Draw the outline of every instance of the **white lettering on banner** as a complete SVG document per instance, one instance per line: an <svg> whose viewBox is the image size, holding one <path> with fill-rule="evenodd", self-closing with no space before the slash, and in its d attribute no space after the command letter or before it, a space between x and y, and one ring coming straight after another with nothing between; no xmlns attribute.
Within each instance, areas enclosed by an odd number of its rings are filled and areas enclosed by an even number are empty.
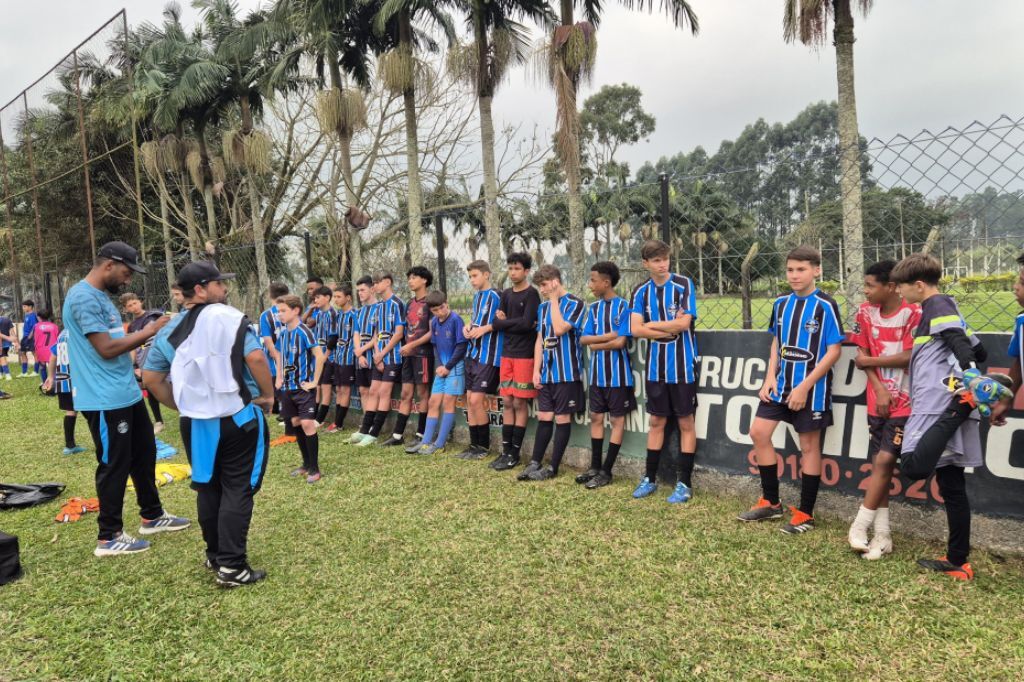
<svg viewBox="0 0 1024 682"><path fill-rule="evenodd" d="M854 361L857 351L855 347L846 346L842 348L842 353L833 370L833 396L846 397L856 397L861 395L865 392L867 384L867 378L864 371L857 369Z"/></svg>
<svg viewBox="0 0 1024 682"><path fill-rule="evenodd" d="M750 358L745 362L744 383L744 388L748 390L759 390L763 382L767 367L767 363L763 360L759 358ZM753 371L757 371L760 376L754 377Z"/></svg>
<svg viewBox="0 0 1024 682"><path fill-rule="evenodd" d="M701 367L699 384L700 388L720 388L719 383L719 373L721 369L721 358L714 356L708 356L706 355L701 358Z"/></svg>
<svg viewBox="0 0 1024 682"><path fill-rule="evenodd" d="M999 477L1024 481L1024 467L1015 466L1010 463L1011 447L1014 433L1020 430L1024 430L1024 419L1016 418L1008 418L1006 425L989 429L988 434L986 456L986 465L992 474Z"/></svg>
<svg viewBox="0 0 1024 682"><path fill-rule="evenodd" d="M750 428L760 400L756 397L742 396L737 396L730 399L726 408L725 429L725 434L730 441L745 445L752 445L752 441L749 435Z"/></svg>

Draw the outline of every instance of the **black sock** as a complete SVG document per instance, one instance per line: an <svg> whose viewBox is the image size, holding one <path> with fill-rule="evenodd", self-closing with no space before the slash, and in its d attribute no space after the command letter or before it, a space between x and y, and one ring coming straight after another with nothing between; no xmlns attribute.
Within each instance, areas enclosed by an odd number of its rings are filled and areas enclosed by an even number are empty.
<svg viewBox="0 0 1024 682"><path fill-rule="evenodd" d="M428 412L419 412L418 415L418 420L416 436L421 439L424 433L428 417Z"/></svg>
<svg viewBox="0 0 1024 682"><path fill-rule="evenodd" d="M363 415L362 421L360 426L359 433L364 434L369 434L375 420L376 411L365 411Z"/></svg>
<svg viewBox="0 0 1024 682"><path fill-rule="evenodd" d="M614 465L619 453L621 445L620 443L609 442L608 450L602 469L611 476Z"/></svg>
<svg viewBox="0 0 1024 682"><path fill-rule="evenodd" d="M290 419L285 419L284 423L284 427L285 435L295 437L297 438L297 430L295 426L291 423Z"/></svg>
<svg viewBox="0 0 1024 682"><path fill-rule="evenodd" d="M478 436L477 445L482 449L489 451L491 446L490 432L488 422L477 426L479 435Z"/></svg>
<svg viewBox="0 0 1024 682"><path fill-rule="evenodd" d="M539 463L543 461L544 455L551 440L553 434L554 426L552 421L539 421L535 433L532 461Z"/></svg>
<svg viewBox="0 0 1024 682"><path fill-rule="evenodd" d="M337 429L341 429L343 425L348 410L347 406L336 405L335 412L335 425Z"/></svg>
<svg viewBox="0 0 1024 682"><path fill-rule="evenodd" d="M779 504L779 483L777 465L773 464L769 466L759 466L762 490L762 497L773 505Z"/></svg>
<svg viewBox="0 0 1024 682"><path fill-rule="evenodd" d="M148 395L148 401L149 405L153 414L153 422L163 422L161 413L160 404L152 395Z"/></svg>
<svg viewBox="0 0 1024 682"><path fill-rule="evenodd" d="M382 430L387 420L391 410L380 410L375 413L374 421L369 431L369 436L378 437Z"/></svg>
<svg viewBox="0 0 1024 682"><path fill-rule="evenodd" d="M407 426L410 415L398 413L394 424L393 433L394 437L401 439L404 437L404 433Z"/></svg>
<svg viewBox="0 0 1024 682"><path fill-rule="evenodd" d="M515 426L513 430L512 443L512 454L514 458L519 459L521 455L521 451L526 432L526 427Z"/></svg>
<svg viewBox="0 0 1024 682"><path fill-rule="evenodd" d="M512 451L512 444L514 428L514 425L508 424L503 424L502 429L502 452L506 455L511 455Z"/></svg>
<svg viewBox="0 0 1024 682"><path fill-rule="evenodd" d="M300 426L295 429L295 436L302 458L302 468L308 471L309 467L308 465L309 461L307 445L307 438Z"/></svg>
<svg viewBox="0 0 1024 682"><path fill-rule="evenodd" d="M64 415L63 426L65 441L65 447L72 448L76 446L75 439L75 433L76 419L77 415Z"/></svg>
<svg viewBox="0 0 1024 682"><path fill-rule="evenodd" d="M970 549L971 509L967 494L963 467L943 466L934 471L941 495L943 496L948 526L947 560L954 565L961 566L968 561Z"/></svg>
<svg viewBox="0 0 1024 682"><path fill-rule="evenodd" d="M559 471L560 464L565 452L570 439L572 425L570 421L569 423L561 423L557 424L555 429L554 444L551 461L551 466L555 473Z"/></svg>
<svg viewBox="0 0 1024 682"><path fill-rule="evenodd" d="M308 461L307 471L311 474L315 473L319 473L318 456L318 448L319 436L315 432L313 435L306 436L306 446Z"/></svg>
<svg viewBox="0 0 1024 682"><path fill-rule="evenodd" d="M657 475L659 466L661 449L653 449L647 448L646 467L646 476L650 482L655 483L657 479Z"/></svg>
<svg viewBox="0 0 1024 682"><path fill-rule="evenodd" d="M324 423L329 412L330 408L330 403L328 403L319 405L316 418L316 421L320 423Z"/></svg>
<svg viewBox="0 0 1024 682"><path fill-rule="evenodd" d="M691 453L681 452L678 467L678 480L687 486L692 488L692 476L695 460L695 453Z"/></svg>
<svg viewBox="0 0 1024 682"><path fill-rule="evenodd" d="M821 475L813 475L803 474L801 485L801 498L799 510L804 513L813 516L813 510L815 505L821 478Z"/></svg>
<svg viewBox="0 0 1024 682"><path fill-rule="evenodd" d="M478 425L473 424L469 424L468 428L470 436L470 446L475 448L479 446L479 436Z"/></svg>
<svg viewBox="0 0 1024 682"><path fill-rule="evenodd" d="M596 470L601 468L602 455L604 439L602 438L595 438L591 437L591 460L590 469Z"/></svg>

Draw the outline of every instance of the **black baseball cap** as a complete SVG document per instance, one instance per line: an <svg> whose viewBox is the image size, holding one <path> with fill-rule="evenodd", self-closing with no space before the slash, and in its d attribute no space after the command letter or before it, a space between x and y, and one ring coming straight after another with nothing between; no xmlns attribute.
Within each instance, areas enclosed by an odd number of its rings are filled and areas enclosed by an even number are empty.
<svg viewBox="0 0 1024 682"><path fill-rule="evenodd" d="M96 256L122 263L135 272L142 274L147 274L146 268L141 267L138 261L138 251L133 247L126 243L119 241L107 242L100 248Z"/></svg>
<svg viewBox="0 0 1024 682"><path fill-rule="evenodd" d="M183 267L178 273L176 284L186 291L192 291L196 285L204 285L210 282L232 279L236 277L236 273L221 273L213 261L195 261Z"/></svg>

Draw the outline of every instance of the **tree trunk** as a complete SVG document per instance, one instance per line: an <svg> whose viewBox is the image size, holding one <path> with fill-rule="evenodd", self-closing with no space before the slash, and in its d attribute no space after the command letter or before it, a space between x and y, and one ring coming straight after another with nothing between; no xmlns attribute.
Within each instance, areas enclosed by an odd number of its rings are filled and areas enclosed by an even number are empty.
<svg viewBox="0 0 1024 682"><path fill-rule="evenodd" d="M201 251L201 238L199 234L197 220L191 195L191 187L187 171L181 172L181 182L183 205L185 215L190 259L194 261L199 259L199 254Z"/></svg>
<svg viewBox="0 0 1024 682"><path fill-rule="evenodd" d="M218 234L212 187L212 175L210 171L210 164L208 148L205 138L205 124L196 125L196 135L200 151L201 165L204 183L202 191L207 217L208 239L216 243Z"/></svg>
<svg viewBox="0 0 1024 682"><path fill-rule="evenodd" d="M504 267L501 248L501 228L497 202L498 191L494 147L495 141L491 106L493 98L480 96L479 106L484 184L485 212L484 219L488 259L492 273L500 273Z"/></svg>
<svg viewBox="0 0 1024 682"><path fill-rule="evenodd" d="M359 208L358 200L354 192L355 187L351 148L351 135L339 132L339 143L343 182L345 186L346 201L348 208ZM359 231L346 226L344 231L347 236L347 253L350 266L351 280L352 284L362 276L362 237Z"/></svg>
<svg viewBox="0 0 1024 682"><path fill-rule="evenodd" d="M568 78L567 87L556 87L556 96L560 131L565 144L559 146L569 148L560 155L568 186L567 204L569 216L568 253L571 265L569 288L578 293L582 293L586 275L585 237L584 232L582 198L580 192L580 144L578 126L577 95L577 74L566 73L564 65L558 65L563 71L562 77ZM574 22L572 0L561 0L561 25L572 26Z"/></svg>
<svg viewBox="0 0 1024 682"><path fill-rule="evenodd" d="M407 199L409 242L408 254L410 262L414 264L421 264L423 260L422 233L422 192L419 173L417 119L415 95L415 86L411 84L403 93L406 134L406 149L408 188ZM412 56L413 51L411 18L407 10L403 10L399 16L400 49Z"/></svg>
<svg viewBox="0 0 1024 682"><path fill-rule="evenodd" d="M853 312L863 299L861 288L863 273L862 181L860 163L859 136L856 107L853 50L854 36L854 26L850 0L835 0L835 20L834 39L836 51L838 91L838 107L842 203L843 213L843 240L840 246L845 252L845 283L846 309L848 313Z"/></svg>
<svg viewBox="0 0 1024 682"><path fill-rule="evenodd" d="M255 180L250 173L248 177L249 184L248 191L250 203L250 215L253 232L254 247L259 291L266 291L269 287L269 276L266 257L264 234L262 223L261 204Z"/></svg>
<svg viewBox="0 0 1024 682"><path fill-rule="evenodd" d="M211 242L216 242L218 238L215 208L212 185L211 184L208 180L203 189L203 197L207 216L208 238Z"/></svg>
<svg viewBox="0 0 1024 682"><path fill-rule="evenodd" d="M171 242L171 238L168 203L169 199L166 186L162 172L158 172L161 222L165 262L166 277L168 292L175 283L175 272L173 260L173 252Z"/></svg>

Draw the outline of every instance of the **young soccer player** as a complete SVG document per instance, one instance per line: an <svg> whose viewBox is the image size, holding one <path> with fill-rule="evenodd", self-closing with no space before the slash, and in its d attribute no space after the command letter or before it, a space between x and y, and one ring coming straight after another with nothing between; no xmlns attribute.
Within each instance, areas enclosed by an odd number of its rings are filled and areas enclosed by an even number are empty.
<svg viewBox="0 0 1024 682"><path fill-rule="evenodd" d="M311 328L325 358L324 369L320 377L317 393L317 408L315 420L319 429L325 422L329 411L334 390L334 376L335 366L332 360L338 339L338 324L337 315L332 306L333 291L325 286L321 286L313 292L313 305L307 312L303 319L304 324Z"/></svg>
<svg viewBox="0 0 1024 682"><path fill-rule="evenodd" d="M58 406L64 413L63 427L65 443L62 455L71 455L84 452L83 448L76 443L75 432L77 413L73 405L70 376L67 335L67 331L61 331L53 345L48 363L48 376L44 383L44 391L54 390L58 399Z"/></svg>
<svg viewBox="0 0 1024 682"><path fill-rule="evenodd" d="M866 300L858 310L849 340L858 346L857 366L865 372L868 380L867 403L870 438L869 457L873 458L871 475L862 504L848 534L849 545L867 559L879 559L892 551L888 494L896 461L899 456L907 419L910 413L909 374L907 370L913 345L913 336L920 320L920 308L904 301L890 277L896 262L889 260L873 264L865 271L863 291ZM873 536L869 543L868 532L873 526Z"/></svg>
<svg viewBox="0 0 1024 682"><path fill-rule="evenodd" d="M470 434L470 446L457 456L469 460L481 459L490 454L490 428L487 406L488 396L497 393L504 334L493 329L493 322L501 302L501 293L490 286L491 270L486 260L475 260L467 268L468 276L475 291L472 304L471 322L462 330L468 341L467 358L465 362L467 393L467 417Z"/></svg>
<svg viewBox="0 0 1024 682"><path fill-rule="evenodd" d="M529 404L539 393L533 381L534 369L534 354L537 330L537 312L540 305L540 297L537 290L529 284L529 272L533 265L531 256L524 252L515 252L506 257L507 273L511 286L502 292L498 310L491 324L492 329L502 333L504 338L501 352L499 393L503 399L502 454L490 463L491 468L498 471L509 470L519 465L529 412Z"/></svg>
<svg viewBox="0 0 1024 682"><path fill-rule="evenodd" d="M284 326L279 317L276 302L279 298L288 295L289 289L287 285L281 282L271 282L268 288L267 294L270 306L260 313L258 325L258 332L271 372L272 377L276 378L277 357L276 340L279 333ZM280 398L276 396L272 412L276 414L280 413ZM290 422L285 422L286 430L290 430Z"/></svg>
<svg viewBox="0 0 1024 682"><path fill-rule="evenodd" d="M127 327L127 333L133 333L142 329L158 320L163 316L163 312L159 310L145 310L142 299L136 294L129 292L121 295L119 299L123 309L132 318ZM152 345L152 338L142 346L131 353L133 368L137 380L141 385L142 375L142 367L145 362L145 357ZM160 404L153 395L146 392L147 402L153 415L154 434L160 434L164 428Z"/></svg>
<svg viewBox="0 0 1024 682"><path fill-rule="evenodd" d="M22 302L23 319L22 336L19 346L19 358L21 365L21 377L27 377L38 376L39 369L38 360L34 360L33 364L34 368L31 374L28 370L28 353L33 349L32 334L35 326L38 322L38 317L35 311L35 303L32 299L27 299Z"/></svg>
<svg viewBox="0 0 1024 682"><path fill-rule="evenodd" d="M349 442L356 445L368 435L375 421L375 397L372 392L372 353L376 340L376 311L377 301L371 276L364 276L356 282L356 291L361 306L356 310L353 328L356 366L355 375L356 379L355 384L359 392L363 416L360 428L350 437ZM374 400L374 409L370 408L370 400Z"/></svg>
<svg viewBox="0 0 1024 682"><path fill-rule="evenodd" d="M371 365L372 369L370 395L365 409L374 411L374 421L368 432L356 445L360 447L367 447L375 443L385 424L390 413L393 384L399 382L401 375L401 360L400 349L404 334L405 316L404 305L393 292L393 276L389 273L379 273L373 278L374 288L380 302L374 307L372 323L375 333Z"/></svg>
<svg viewBox="0 0 1024 682"><path fill-rule="evenodd" d="M281 392L281 415L296 427L295 433L302 458L302 466L292 471L292 476L306 476L307 483L315 483L321 479L319 465L315 391L319 384L325 360L325 354L311 330L299 321L303 304L297 296L289 295L278 300L278 314L285 327L279 334L277 343L278 363L275 382L277 390Z"/></svg>
<svg viewBox="0 0 1024 682"><path fill-rule="evenodd" d="M517 477L519 481L539 481L556 477L571 434L571 417L586 408L582 382L583 362L579 340L586 314L586 307L582 300L566 291L562 283L560 270L552 264L539 267L533 278L545 300L539 307L532 384L540 387L537 405L538 422L531 461ZM554 432L554 444L549 466L542 466L544 455L552 436Z"/></svg>
<svg viewBox="0 0 1024 682"><path fill-rule="evenodd" d="M335 334L338 340L331 359L334 365L333 382L336 403L335 408L334 422L326 429L326 433L336 433L341 431L350 405L352 387L355 383L354 327L355 313L352 307L352 293L349 285L340 285L333 290L332 305L335 311L337 324Z"/></svg>
<svg viewBox="0 0 1024 682"><path fill-rule="evenodd" d="M630 304L614 292L621 275L615 263L603 261L594 264L591 269L588 287L597 300L589 306L580 342L590 348L589 399L591 415L591 464L586 472L576 477L576 482L582 484L589 490L609 485L612 480L612 471L624 436L626 415L636 409L632 369L627 347L630 319ZM602 462L606 417L610 417L611 429L607 454Z"/></svg>
<svg viewBox="0 0 1024 682"><path fill-rule="evenodd" d="M913 479L925 478L934 471L944 503L948 524L948 546L946 556L936 559L922 559L917 562L921 567L943 573L957 580L973 580L974 574L969 562L971 514L964 473L965 468L983 465L979 421L973 405L964 403L948 389L963 377L964 371L985 360L987 355L979 340L968 327L953 298L939 293L938 285L942 275L942 266L935 258L922 254L914 254L898 262L891 275L907 302L921 304L921 318L916 331L910 363L910 391L912 410L906 425L901 456L901 472Z"/></svg>
<svg viewBox="0 0 1024 682"><path fill-rule="evenodd" d="M60 329L51 319L52 314L49 310L44 308L38 312L38 321L33 331L34 355L36 361L39 365L39 372L44 383L48 377L47 368L51 354L51 349L56 342Z"/></svg>
<svg viewBox="0 0 1024 682"><path fill-rule="evenodd" d="M415 395L420 410L416 433L416 441L422 440L427 417L427 409L430 392L430 384L433 378L433 350L431 346L430 310L425 298L434 279L430 270L422 266L414 266L407 271L407 282L412 295L406 308L405 334L399 351L402 359L402 385L398 412L392 436L382 444L387 447L404 445L404 433L412 408ZM405 452L412 452L411 445Z"/></svg>
<svg viewBox="0 0 1024 682"><path fill-rule="evenodd" d="M313 305L316 291L324 286L324 282L319 276L314 276L307 279L305 291L306 295L306 299L309 305Z"/></svg>
<svg viewBox="0 0 1024 682"><path fill-rule="evenodd" d="M464 323L460 316L452 312L448 304L446 293L434 290L425 299L431 313L431 335L434 354L435 375L429 401L429 412L420 446L414 453L428 455L442 452L454 426L457 398L465 393L465 375L464 360L467 350L467 341L463 335Z"/></svg>
<svg viewBox="0 0 1024 682"><path fill-rule="evenodd" d="M773 336L766 377L759 393L760 401L750 432L761 478L762 497L754 507L738 516L739 520L749 522L780 518L782 514L779 492L777 456L771 439L780 421L790 423L798 434L801 453L801 498L799 507L791 507L792 519L780 529L786 534L800 534L814 529L813 511L821 479L821 443L824 430L833 423L831 410L832 368L840 356L843 333L839 306L832 298L817 288L816 279L821 273L821 257L817 249L801 245L789 252L786 259L787 281L793 292L774 301L768 330Z"/></svg>
<svg viewBox="0 0 1024 682"><path fill-rule="evenodd" d="M630 308L630 332L633 337L648 339L647 371L645 381L646 407L649 418L645 477L632 493L635 499L645 498L657 491L657 476L668 420L675 419L680 431L680 452L677 469L677 482L667 501L674 504L687 502L692 496L692 479L696 450L696 435L694 416L697 406L697 341L695 328L697 317L695 289L689 277L672 273L670 267L670 247L661 240L648 240L641 248L642 264L651 277L632 292Z"/></svg>
<svg viewBox="0 0 1024 682"><path fill-rule="evenodd" d="M4 315L0 315L0 376L4 380L10 381L12 378L8 362L8 356L11 350L17 343L14 327L14 323L10 317Z"/></svg>

